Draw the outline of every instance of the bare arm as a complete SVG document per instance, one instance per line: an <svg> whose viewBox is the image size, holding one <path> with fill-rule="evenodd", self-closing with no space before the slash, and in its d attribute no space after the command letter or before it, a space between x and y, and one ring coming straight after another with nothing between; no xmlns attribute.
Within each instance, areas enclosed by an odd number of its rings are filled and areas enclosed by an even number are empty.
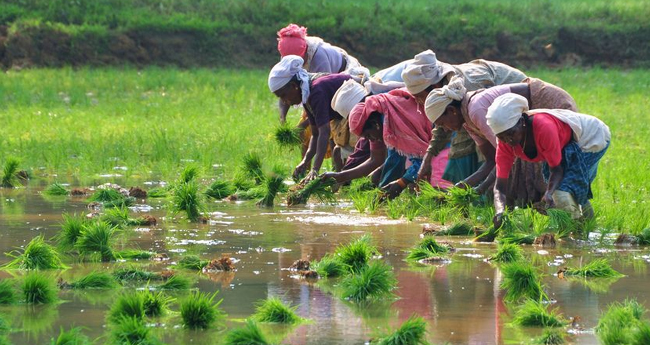
<svg viewBox="0 0 650 345"><path fill-rule="evenodd" d="M547 189L543 198L546 203L548 207L554 206L553 198L552 196L555 191L558 187L562 180L564 175L564 171L561 165L550 168L550 174Z"/></svg>
<svg viewBox="0 0 650 345"><path fill-rule="evenodd" d="M431 163L432 159L438 155L441 151L445 149L446 145L451 141L452 132L445 131L442 127L436 127L432 129L432 137L429 143L429 145L424 157L421 167L418 173L418 181L422 180L429 181L431 176Z"/></svg>
<svg viewBox="0 0 650 345"><path fill-rule="evenodd" d="M496 183L494 189L494 198L495 216L493 220L494 226L497 229L501 227L503 215L505 211L506 203L506 194L508 178L497 178Z"/></svg>
<svg viewBox="0 0 650 345"><path fill-rule="evenodd" d="M486 142L479 146L479 149L485 158L485 161L478 170L464 180L460 182L468 185L472 187L482 183L485 179L489 177L490 173L493 171L496 164L495 160L496 150L490 142Z"/></svg>
<svg viewBox="0 0 650 345"><path fill-rule="evenodd" d="M351 169L347 170L337 173L327 173L325 177L332 177L336 179L338 183L341 183L359 178L370 174L376 169L382 165L386 158L387 152L385 148L380 148L382 149L371 150L369 158L358 166Z"/></svg>
<svg viewBox="0 0 650 345"><path fill-rule="evenodd" d="M286 121L286 117L290 106L286 104L280 100L278 104L278 108L279 112L280 121L283 125Z"/></svg>

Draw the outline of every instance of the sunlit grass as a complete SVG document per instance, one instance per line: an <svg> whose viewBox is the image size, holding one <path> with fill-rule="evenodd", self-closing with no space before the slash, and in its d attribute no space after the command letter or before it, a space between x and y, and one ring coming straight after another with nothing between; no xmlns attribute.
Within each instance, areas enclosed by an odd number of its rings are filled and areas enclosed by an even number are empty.
<svg viewBox="0 0 650 345"><path fill-rule="evenodd" d="M286 305L277 297L270 297L265 300L258 302L255 313L252 318L256 321L261 322L283 323L288 324L294 324L300 322L301 318L297 315L295 311L298 307L293 307Z"/></svg>
<svg viewBox="0 0 650 345"><path fill-rule="evenodd" d="M205 329L209 328L219 319L225 315L219 308L219 306L223 300L215 301L217 293L210 294L199 292L194 292L187 298L181 302L180 310L183 326L190 329Z"/></svg>
<svg viewBox="0 0 650 345"><path fill-rule="evenodd" d="M428 345L426 338L426 329L427 323L424 318L413 315L400 326L400 327L391 334L376 341L373 341L372 344L381 345Z"/></svg>
<svg viewBox="0 0 650 345"><path fill-rule="evenodd" d="M365 302L372 299L380 299L394 296L392 292L396 285L397 281L391 267L382 261L378 260L374 260L365 266L361 270L356 271L352 274L344 277L341 282L341 294L343 298L348 299L354 302L359 303Z"/></svg>

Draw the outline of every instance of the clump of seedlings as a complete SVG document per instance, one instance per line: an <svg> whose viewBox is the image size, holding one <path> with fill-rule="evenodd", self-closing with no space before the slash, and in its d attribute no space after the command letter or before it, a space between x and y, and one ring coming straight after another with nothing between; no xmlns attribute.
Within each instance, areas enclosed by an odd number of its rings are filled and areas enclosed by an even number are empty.
<svg viewBox="0 0 650 345"><path fill-rule="evenodd" d="M525 298L534 299L532 300L548 299L543 290L539 275L531 264L524 262L514 262L503 266L501 269L504 275L504 279L500 287L506 291L504 299L509 302L515 302Z"/></svg>
<svg viewBox="0 0 650 345"><path fill-rule="evenodd" d="M262 168L262 162L260 157L257 153L249 152L243 157L242 162L241 173L249 179L254 180L256 185L260 185L264 179L264 174Z"/></svg>
<svg viewBox="0 0 650 345"><path fill-rule="evenodd" d="M287 194L287 205L290 206L304 204L308 201L311 196L315 196L320 202L331 202L334 198L334 193L331 188L336 184L336 180L332 178L324 179L318 178L308 182L302 181L298 184L292 187Z"/></svg>
<svg viewBox="0 0 650 345"><path fill-rule="evenodd" d="M439 244L434 238L430 237L425 237L414 247L410 251L407 257L407 260L412 261L417 261L433 257L442 256L446 255L454 250L452 246L448 244Z"/></svg>
<svg viewBox="0 0 650 345"><path fill-rule="evenodd" d="M123 201L126 197L118 191L112 188L98 188L86 201L93 202L98 202L102 203L115 202Z"/></svg>
<svg viewBox="0 0 650 345"><path fill-rule="evenodd" d="M150 198L165 198L169 196L169 189L164 187L158 187L150 189L147 193L147 197Z"/></svg>
<svg viewBox="0 0 650 345"><path fill-rule="evenodd" d="M571 214L563 210L557 209L549 209L545 212L547 212L548 219L548 223L546 231L557 234L559 238L563 238L568 236L578 230L578 223L572 218Z"/></svg>
<svg viewBox="0 0 650 345"><path fill-rule="evenodd" d="M60 329L60 333L56 339L52 338L50 344L51 345L91 345L89 338L82 333L80 327L74 327L67 331L62 328Z"/></svg>
<svg viewBox="0 0 650 345"><path fill-rule="evenodd" d="M21 286L23 297L26 303L31 304L47 304L55 302L58 299L57 294L57 288L53 280L49 276L36 272L31 272L25 276Z"/></svg>
<svg viewBox="0 0 650 345"><path fill-rule="evenodd" d="M176 267L185 269L201 271L204 267L210 263L209 261L205 260L201 260L198 256L194 255L187 255L180 260L176 263Z"/></svg>
<svg viewBox="0 0 650 345"><path fill-rule="evenodd" d="M288 324L294 324L300 322L302 319L294 311L298 308L285 305L278 297L269 297L268 299L258 302L255 313L252 318L256 321L261 322L281 323Z"/></svg>
<svg viewBox="0 0 650 345"><path fill-rule="evenodd" d="M541 345L561 345L566 343L565 337L565 331L561 329L551 328L545 328L542 335L535 340L532 344Z"/></svg>
<svg viewBox="0 0 650 345"><path fill-rule="evenodd" d="M147 260L153 258L155 255L155 253L148 251L133 249L129 249L125 250L116 252L115 253L116 258L124 259L139 260Z"/></svg>
<svg viewBox="0 0 650 345"><path fill-rule="evenodd" d="M133 267L129 268L123 268L117 269L113 272L113 276L119 281L123 282L128 281L141 281L164 280L161 274L143 270Z"/></svg>
<svg viewBox="0 0 650 345"><path fill-rule="evenodd" d="M4 305L13 304L18 302L18 297L12 281L8 279L0 280L0 305Z"/></svg>
<svg viewBox="0 0 650 345"><path fill-rule="evenodd" d="M374 345L424 345L428 344L425 337L427 332L426 329L427 324L424 318L413 315L396 330L392 334L371 343Z"/></svg>
<svg viewBox="0 0 650 345"><path fill-rule="evenodd" d="M366 267L368 263L374 254L377 253L377 248L372 243L372 238L368 235L364 235L346 245L342 245L336 248L334 256L352 272L359 272L362 268Z"/></svg>
<svg viewBox="0 0 650 345"><path fill-rule="evenodd" d="M509 263L518 261L523 260L524 256L523 255L523 251L518 245L511 243L503 243L499 245L499 246L496 254L488 259L491 261L505 263Z"/></svg>
<svg viewBox="0 0 650 345"><path fill-rule="evenodd" d="M0 182L0 187L9 188L16 187L19 183L18 177L17 175L20 162L17 158L13 157L8 157L6 160L4 165L2 178Z"/></svg>
<svg viewBox="0 0 650 345"><path fill-rule="evenodd" d="M99 272L95 271L69 284L67 284L64 286L74 289L110 289L118 287L119 285L115 279L111 274L104 272Z"/></svg>
<svg viewBox="0 0 650 345"><path fill-rule="evenodd" d="M650 326L644 316L647 310L639 303L635 300L626 300L622 303L616 302L610 305L607 311L603 313L595 329L597 335L602 344L607 345L630 344L646 344L650 333Z"/></svg>
<svg viewBox="0 0 650 345"><path fill-rule="evenodd" d="M228 181L220 180L216 180L212 182L204 193L209 197L215 199L222 199L227 197L235 193L236 189L234 185Z"/></svg>
<svg viewBox="0 0 650 345"><path fill-rule="evenodd" d="M149 345L155 345L160 343L153 339L150 333L150 328L145 324L144 319L133 316L124 316L114 321L111 332L111 338L114 344L126 344Z"/></svg>
<svg viewBox="0 0 650 345"><path fill-rule="evenodd" d="M313 268L319 276L333 278L341 276L345 274L348 270L347 266L343 263L341 261L338 257L333 255L327 254L321 260L314 263Z"/></svg>
<svg viewBox="0 0 650 345"><path fill-rule="evenodd" d="M168 278L165 282L157 287L158 289L163 290L185 290L190 289L192 285L192 281L188 278L183 276L177 275L173 275Z"/></svg>
<svg viewBox="0 0 650 345"><path fill-rule="evenodd" d="M384 199L384 192L379 189L373 189L373 190L357 192L348 194L351 199L352 199L354 208L359 212L362 213L364 212L372 214L379 208Z"/></svg>
<svg viewBox="0 0 650 345"><path fill-rule="evenodd" d="M368 177L363 177L361 178L352 180L348 188L348 194L352 194L366 191L370 191L376 189L376 187L372 182L372 180Z"/></svg>
<svg viewBox="0 0 650 345"><path fill-rule="evenodd" d="M56 249L50 245L46 243L42 235L39 235L31 240L22 252L16 251L6 254L14 259L2 267L8 269L42 270L45 269L63 269L67 267L62 262Z"/></svg>
<svg viewBox="0 0 650 345"><path fill-rule="evenodd" d="M520 244L534 244L537 238L531 234L526 234L516 232L512 233L504 234L499 238L499 242L503 243Z"/></svg>
<svg viewBox="0 0 650 345"><path fill-rule="evenodd" d="M229 271L233 271L235 268L231 258L227 255L222 255L222 257L218 259L211 260L208 264L203 267L203 272L210 272Z"/></svg>
<svg viewBox="0 0 650 345"><path fill-rule="evenodd" d="M641 245L650 245L650 228L647 228L643 230L637 235L638 239L638 244Z"/></svg>
<svg viewBox="0 0 650 345"><path fill-rule="evenodd" d="M136 292L123 293L113 304L108 314L109 320L116 323L125 317L133 317L141 319L145 316L145 309L144 305L145 301L144 294Z"/></svg>
<svg viewBox="0 0 650 345"><path fill-rule="evenodd" d="M199 174L199 170L197 166L193 165L187 165L183 170L180 175L179 181L178 182L179 184L184 183L188 183L194 181L198 178Z"/></svg>
<svg viewBox="0 0 650 345"><path fill-rule="evenodd" d="M70 191L63 186L62 184L58 183L55 182L46 188L43 193L46 195L53 196L66 196L70 194Z"/></svg>
<svg viewBox="0 0 650 345"><path fill-rule="evenodd" d="M557 309L551 309L547 307L547 305L542 302L529 299L526 302L517 308L513 321L514 324L522 326L543 327L564 327L567 323L558 312Z"/></svg>
<svg viewBox="0 0 650 345"><path fill-rule="evenodd" d="M185 300L180 304L180 310L183 326L190 329L205 329L210 328L212 324L224 315L219 306L223 300L219 300L215 304L214 300L218 292L211 294L203 293L199 291L195 291Z"/></svg>
<svg viewBox="0 0 650 345"><path fill-rule="evenodd" d="M474 203L478 201L480 197L476 191L472 188L463 188L453 187L448 189L447 194L447 202L460 210L463 216L467 217L469 213L469 207Z"/></svg>
<svg viewBox="0 0 650 345"><path fill-rule="evenodd" d="M273 207L275 196L285 188L284 179L283 175L272 174L264 180L264 197L259 200L257 204L258 206Z"/></svg>
<svg viewBox="0 0 650 345"><path fill-rule="evenodd" d="M444 230L433 233L437 236L469 236L473 234L474 226L466 222L457 222L448 227Z"/></svg>
<svg viewBox="0 0 650 345"><path fill-rule="evenodd" d="M82 216L63 214L63 222L61 225L61 230L55 237L56 242L58 243L58 247L63 250L68 250L73 249L75 245L84 228L89 222L87 218L81 215Z"/></svg>
<svg viewBox="0 0 650 345"><path fill-rule="evenodd" d="M283 124L276 128L274 135L276 141L280 146L285 147L291 148L300 146L302 144L301 131L300 127L295 127L287 124Z"/></svg>
<svg viewBox="0 0 650 345"><path fill-rule="evenodd" d="M116 230L115 227L105 222L100 221L88 224L84 227L79 237L76 242L75 247L82 256L88 256L98 258L103 262L113 261L115 257L113 250L113 244L114 240L113 236Z"/></svg>
<svg viewBox="0 0 650 345"><path fill-rule="evenodd" d="M190 221L194 222L198 221L201 215L201 211L204 207L198 192L198 184L194 181L187 182L182 182L176 185L173 190L173 197L171 211L175 215L182 211L186 212L187 217Z"/></svg>
<svg viewBox="0 0 650 345"><path fill-rule="evenodd" d="M580 268L568 268L563 271L564 275L567 276L593 277L596 278L612 278L624 276L612 268L609 262L606 259L602 258L601 259L597 259L587 264Z"/></svg>
<svg viewBox="0 0 650 345"><path fill-rule="evenodd" d="M380 260L374 260L355 273L344 277L341 284L342 297L357 303L362 303L371 300L375 300L393 296L392 290L396 287L397 281L392 270L392 267Z"/></svg>
<svg viewBox="0 0 650 345"><path fill-rule="evenodd" d="M475 242L494 242L494 241L499 234L499 229L495 229L494 226L490 226L487 230L483 230L476 228L474 230L476 236L474 239Z"/></svg>
<svg viewBox="0 0 650 345"><path fill-rule="evenodd" d="M166 295L161 291L153 291L146 289L141 292L143 296L144 302L144 312L146 316L151 317L159 317L164 315L169 309L169 305L174 299Z"/></svg>
<svg viewBox="0 0 650 345"><path fill-rule="evenodd" d="M266 338L257 324L252 320L250 319L246 321L246 326L239 328L234 329L230 331L226 334L225 341L225 345L269 345L271 344Z"/></svg>

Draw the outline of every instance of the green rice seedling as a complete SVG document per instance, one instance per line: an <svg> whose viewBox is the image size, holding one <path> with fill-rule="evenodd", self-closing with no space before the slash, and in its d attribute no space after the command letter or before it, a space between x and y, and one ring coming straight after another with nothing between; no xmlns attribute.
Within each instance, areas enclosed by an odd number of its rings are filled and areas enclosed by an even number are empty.
<svg viewBox="0 0 650 345"><path fill-rule="evenodd" d="M320 261L313 263L313 269L317 272L319 276L332 278L341 276L347 272L348 272L348 267L343 263L341 261L337 255L326 254Z"/></svg>
<svg viewBox="0 0 650 345"><path fill-rule="evenodd" d="M29 304L46 304L55 302L58 299L57 294L57 288L54 279L46 275L44 275L38 272L31 272L25 276L21 286L25 302Z"/></svg>
<svg viewBox="0 0 650 345"><path fill-rule="evenodd" d="M108 314L108 319L112 322L116 323L125 317L133 317L141 319L145 316L145 297L143 293L137 292L129 292L121 295L113 304Z"/></svg>
<svg viewBox="0 0 650 345"><path fill-rule="evenodd" d="M377 188L372 190L359 192L357 193L350 193L349 195L352 200L354 208L361 213L374 213L380 205L382 201L383 192Z"/></svg>
<svg viewBox="0 0 650 345"><path fill-rule="evenodd" d="M98 255L102 262L107 262L115 259L113 248L114 236L116 228L105 222L101 221L88 224L84 227L75 245L75 247L82 256Z"/></svg>
<svg viewBox="0 0 650 345"><path fill-rule="evenodd" d="M236 188L231 182L227 181L219 180L215 180L209 185L208 189L204 192L208 197L219 200L228 197L236 192Z"/></svg>
<svg viewBox="0 0 650 345"><path fill-rule="evenodd" d="M252 319L248 319L245 326L241 328L237 328L230 331L226 334L225 341L225 345L269 345L271 344L266 338L259 327Z"/></svg>
<svg viewBox="0 0 650 345"><path fill-rule="evenodd" d="M148 251L133 249L128 249L130 250L126 250L115 252L115 256L118 258L124 259L139 260L147 260L152 258L155 254L155 253Z"/></svg>
<svg viewBox="0 0 650 345"><path fill-rule="evenodd" d="M498 248L497 253L493 256L488 259L495 262L508 263L523 260L524 256L523 255L523 251L518 245L511 243L501 243Z"/></svg>
<svg viewBox="0 0 650 345"><path fill-rule="evenodd" d="M235 200L247 200L260 199L265 197L266 191L265 186L253 186L252 188L244 190L239 190L234 194L230 196Z"/></svg>
<svg viewBox="0 0 650 345"><path fill-rule="evenodd" d="M301 133L301 129L297 127L292 126L285 123L276 128L274 134L276 141L280 146L290 148L299 147L302 143Z"/></svg>
<svg viewBox="0 0 650 345"><path fill-rule="evenodd" d="M162 276L160 274L143 270L133 267L129 268L123 268L117 269L113 272L113 276L119 281L143 281L158 280L162 280Z"/></svg>
<svg viewBox="0 0 650 345"><path fill-rule="evenodd" d="M535 235L530 234L526 234L515 232L510 232L512 233L504 234L499 238L499 242L503 243L520 244L533 244L535 240Z"/></svg>
<svg viewBox="0 0 650 345"><path fill-rule="evenodd" d="M67 331L62 328L61 327L60 332L57 338L52 338L50 341L50 345L91 345L92 343L87 336L81 333L82 329L78 327L74 327Z"/></svg>
<svg viewBox="0 0 650 345"><path fill-rule="evenodd" d="M151 317L158 317L163 316L167 312L169 308L169 304L175 299L168 296L161 291L151 291L147 289L139 293L143 294L144 302L144 312L146 316Z"/></svg>
<svg viewBox="0 0 650 345"><path fill-rule="evenodd" d="M386 208L386 215L391 219L399 219L405 214L407 209L409 205L404 199L403 194L396 198L391 200L387 200L385 204Z"/></svg>
<svg viewBox="0 0 650 345"><path fill-rule="evenodd" d="M76 215L63 214L63 223L61 223L61 231L54 237L57 243L59 248L63 250L68 250L73 249L75 245L84 228L89 222L87 218L82 215Z"/></svg>
<svg viewBox="0 0 650 345"><path fill-rule="evenodd" d="M14 251L6 254L14 259L2 267L8 269L42 270L45 269L61 269L68 268L62 262L56 249L50 245L46 243L42 235L39 235L31 240L22 252L18 251Z"/></svg>
<svg viewBox="0 0 650 345"><path fill-rule="evenodd" d="M446 203L448 198L446 193L439 189L434 188L431 184L425 181L421 181L418 185L419 192L417 198L421 204L430 206L436 208Z"/></svg>
<svg viewBox="0 0 650 345"><path fill-rule="evenodd" d="M208 260L201 260L198 256L194 255L187 255L177 262L176 267L179 268L201 271L209 262Z"/></svg>
<svg viewBox="0 0 650 345"><path fill-rule="evenodd" d="M639 245L650 245L650 228L647 228L643 230L637 235Z"/></svg>
<svg viewBox="0 0 650 345"><path fill-rule="evenodd" d="M54 196L65 196L69 195L70 191L63 186L62 184L56 182L46 188L43 193L47 195Z"/></svg>
<svg viewBox="0 0 650 345"><path fill-rule="evenodd" d="M9 332L11 328L10 326L4 318L0 317L0 336L4 335ZM2 344L1 341L0 344Z"/></svg>
<svg viewBox="0 0 650 345"><path fill-rule="evenodd" d="M222 299L215 303L214 300L218 292L211 294L203 293L199 291L195 291L185 300L180 304L180 310L183 326L190 329L205 329L210 328L213 323L223 316L223 312L219 309L219 305L222 303Z"/></svg>
<svg viewBox="0 0 650 345"><path fill-rule="evenodd" d="M192 285L192 281L189 278L176 274L169 278L162 284L157 287L158 289L165 290L185 290L190 289Z"/></svg>
<svg viewBox="0 0 650 345"><path fill-rule="evenodd" d="M567 323L561 316L556 309L550 309L544 303L535 300L527 299L522 305L517 308L513 321L514 324L522 326L543 327L563 327Z"/></svg>
<svg viewBox="0 0 650 345"><path fill-rule="evenodd" d="M425 345L429 343L426 340L426 329L427 323L424 318L413 315L394 332L388 336L371 343L378 345Z"/></svg>
<svg viewBox="0 0 650 345"><path fill-rule="evenodd" d="M578 228L578 224L577 223L568 212L562 210L556 209L547 209L548 221L548 225L546 231L555 233L561 238L567 237L573 233L575 233Z"/></svg>
<svg viewBox="0 0 650 345"><path fill-rule="evenodd" d="M199 175L199 170L197 166L193 165L188 165L182 171L179 179L178 184L188 183L193 182L197 180Z"/></svg>
<svg viewBox="0 0 650 345"><path fill-rule="evenodd" d="M367 265L371 258L377 251L376 247L372 243L372 238L368 235L364 235L347 244L339 246L335 251L335 254L341 262L353 272L358 272Z"/></svg>
<svg viewBox="0 0 650 345"><path fill-rule="evenodd" d="M150 333L150 328L147 327L143 319L135 316L122 316L114 322L111 332L112 344L129 345L153 345L160 343L154 340Z"/></svg>
<svg viewBox="0 0 650 345"><path fill-rule="evenodd" d="M446 235L449 236L468 236L473 234L474 227L470 224L466 222L461 221L453 224L442 231L436 232L435 235L440 236Z"/></svg>
<svg viewBox="0 0 650 345"><path fill-rule="evenodd" d="M124 206L120 206L122 207L117 207L106 209L104 213L101 217L100 220L108 223L113 226L122 228L127 226L130 222L129 213L129 209Z"/></svg>
<svg viewBox="0 0 650 345"><path fill-rule="evenodd" d="M335 199L331 187L336 184L336 180L332 178L324 179L318 178L304 184L302 183L298 184L287 193L287 205L290 206L304 204L308 201L311 196L315 196L320 202L331 202Z"/></svg>
<svg viewBox="0 0 650 345"><path fill-rule="evenodd" d="M258 302L255 313L252 317L255 321L262 322L293 324L300 322L302 319L297 315L295 311L298 307L293 307L286 305L277 297L270 297L265 300Z"/></svg>
<svg viewBox="0 0 650 345"><path fill-rule="evenodd" d="M442 245L437 242L433 237L427 236L422 239L416 246L411 249L406 259L410 261L417 261L428 258L436 256L442 256L448 254L451 250L450 246L446 245Z"/></svg>
<svg viewBox="0 0 650 345"><path fill-rule="evenodd" d="M169 196L169 189L160 187L156 187L158 188L153 188L148 191L147 193L147 197L150 198L165 198Z"/></svg>
<svg viewBox="0 0 650 345"><path fill-rule="evenodd" d="M263 198L259 200L257 204L260 206L269 207L273 207L275 196L282 190L284 186L284 177L280 175L273 174L267 177L264 181L264 187L265 193Z"/></svg>
<svg viewBox="0 0 650 345"><path fill-rule="evenodd" d="M131 197L125 197L122 199L115 200L103 202L104 209L108 209L118 207L125 207L132 206L135 202L135 198Z"/></svg>
<svg viewBox="0 0 650 345"><path fill-rule="evenodd" d="M613 269L605 257L600 259L597 259L587 264L580 268L568 268L563 275L570 276L592 277L599 278L611 278L624 276L622 274Z"/></svg>
<svg viewBox="0 0 650 345"><path fill-rule="evenodd" d="M362 303L372 299L373 300L393 296L392 290L396 287L397 281L392 270L392 267L380 260L374 260L364 267L359 271L347 276L342 279L341 284L342 297L357 303Z"/></svg>
<svg viewBox="0 0 650 345"><path fill-rule="evenodd" d="M187 217L190 221L195 222L199 220L200 212L204 206L198 192L198 184L192 181L190 182L183 182L176 185L173 191L172 209L172 213L175 214L182 211L186 212Z"/></svg>
<svg viewBox="0 0 650 345"><path fill-rule="evenodd" d="M474 238L475 243L476 242L493 242L498 235L499 235L500 229L495 229L494 226L491 226Z"/></svg>
<svg viewBox="0 0 650 345"><path fill-rule="evenodd" d="M18 169L20 162L17 158L13 157L8 157L6 160L4 165L2 178L0 183L0 187L8 188L12 188L18 185L19 183L17 175Z"/></svg>
<svg viewBox="0 0 650 345"><path fill-rule="evenodd" d="M256 185L260 185L264 179L264 174L262 168L262 162L260 157L257 153L249 152L242 158L242 166L240 171L249 179L254 180Z"/></svg>
<svg viewBox="0 0 650 345"><path fill-rule="evenodd" d="M509 302L513 302L518 301L524 298L534 299L532 300L548 299L543 290L539 275L531 264L524 262L513 262L501 267L504 277L501 288L507 291L506 292L504 299Z"/></svg>
<svg viewBox="0 0 650 345"><path fill-rule="evenodd" d="M455 187L453 187L447 190L447 202L454 207L458 208L466 218L469 214L469 208L473 203L477 202L480 196L476 192L473 188L466 188L466 189Z"/></svg>
<svg viewBox="0 0 650 345"><path fill-rule="evenodd" d="M564 330L555 328L545 328L541 336L534 340L533 344L538 345L561 345L566 343L565 336L566 338L566 333Z"/></svg>
<svg viewBox="0 0 650 345"><path fill-rule="evenodd" d="M0 281L0 305L14 304L18 301L18 297L13 283L10 279L4 279Z"/></svg>
<svg viewBox="0 0 650 345"><path fill-rule="evenodd" d="M119 285L114 277L110 274L106 272L96 272L92 272L78 280L71 283L70 286L73 289L110 289L118 287Z"/></svg>
<svg viewBox="0 0 650 345"><path fill-rule="evenodd" d="M376 187L372 182L372 180L368 177L364 177L356 179L355 179L351 181L349 186L347 189L347 193L350 194L361 192L368 191L376 189Z"/></svg>
<svg viewBox="0 0 650 345"><path fill-rule="evenodd" d="M92 202L99 202L104 203L108 202L123 201L126 197L118 191L114 189L110 188L99 188L86 200Z"/></svg>
<svg viewBox="0 0 650 345"><path fill-rule="evenodd" d="M606 345L629 344L641 344L636 341L637 339L645 336L645 332L639 332L639 328L643 328L642 324L647 324L647 321L643 319L647 309L635 300L631 300L626 300L622 303L616 302L610 305L607 310L602 314L596 327L595 332L602 344Z"/></svg>

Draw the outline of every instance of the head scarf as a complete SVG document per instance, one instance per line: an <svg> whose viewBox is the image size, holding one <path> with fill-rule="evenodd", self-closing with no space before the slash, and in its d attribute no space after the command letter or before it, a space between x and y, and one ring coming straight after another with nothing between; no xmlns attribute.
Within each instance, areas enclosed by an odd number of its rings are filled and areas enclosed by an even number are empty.
<svg viewBox="0 0 650 345"><path fill-rule="evenodd" d="M395 81L383 81L380 79L375 78L371 78L364 83L365 88L367 89L369 93L374 95L391 91L391 90L405 87L405 84L403 82Z"/></svg>
<svg viewBox="0 0 650 345"><path fill-rule="evenodd" d="M427 50L416 55L413 63L408 65L403 71L401 76L405 83L408 90L411 94L416 94L422 92L428 87L439 82L448 74L454 72L453 66L438 61L434 52L430 50Z"/></svg>
<svg viewBox="0 0 650 345"><path fill-rule="evenodd" d="M526 98L520 95L512 93L506 93L496 98L489 107L486 115L487 123L495 134L496 135L505 131L515 126L524 112L529 111L528 102Z"/></svg>
<svg viewBox="0 0 650 345"><path fill-rule="evenodd" d="M289 24L288 26L277 32L278 38L278 50L280 53L281 57L289 55L296 55L302 57L304 57L308 45L306 40L307 30L305 27L301 27L295 24Z"/></svg>
<svg viewBox="0 0 650 345"><path fill-rule="evenodd" d="M271 69L268 79L268 85L271 92L275 92L285 86L296 75L300 83L302 99L302 104L306 103L310 93L309 84L309 75L302 67L304 61L301 57L293 55L287 55Z"/></svg>
<svg viewBox="0 0 650 345"><path fill-rule="evenodd" d="M365 97L367 93L366 89L359 83L352 79L347 79L341 86L334 95L331 102L331 107L345 118L348 118L351 109Z"/></svg>
<svg viewBox="0 0 650 345"><path fill-rule="evenodd" d="M466 90L463 84L464 80L460 77L456 76L451 79L449 83L441 88L438 88L431 91L427 97L425 103L425 109L426 115L433 124L445 111L447 106L453 102L454 100L459 101L465 96Z"/></svg>

